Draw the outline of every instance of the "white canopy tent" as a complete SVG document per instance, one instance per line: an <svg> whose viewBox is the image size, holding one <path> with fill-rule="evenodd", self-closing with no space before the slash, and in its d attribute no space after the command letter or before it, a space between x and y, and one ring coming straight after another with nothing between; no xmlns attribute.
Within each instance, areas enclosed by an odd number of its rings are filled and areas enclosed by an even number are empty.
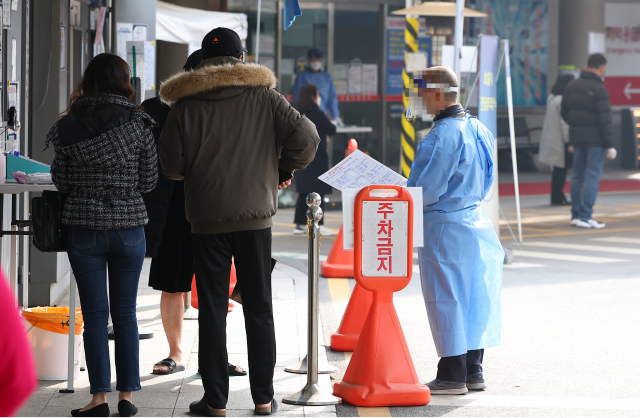
<svg viewBox="0 0 640 418"><path fill-rule="evenodd" d="M157 1L156 24L156 39L162 41L186 44L199 44L206 34L217 27L225 27L234 30L243 41L247 39L248 24L246 15L242 13L233 13L209 11L179 6L162 1Z"/></svg>

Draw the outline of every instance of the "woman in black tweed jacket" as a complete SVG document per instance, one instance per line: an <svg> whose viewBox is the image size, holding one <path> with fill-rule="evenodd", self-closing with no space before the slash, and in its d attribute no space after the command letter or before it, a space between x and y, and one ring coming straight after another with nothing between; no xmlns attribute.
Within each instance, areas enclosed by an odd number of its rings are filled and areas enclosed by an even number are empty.
<svg viewBox="0 0 640 418"><path fill-rule="evenodd" d="M119 56L101 53L89 63L81 83L72 95L65 115L54 124L47 137L47 144L53 143L55 156L51 169L53 181L60 192L67 194L62 223L69 225L68 255L78 286L85 326L84 336L86 360L93 399L85 408L72 411L72 416L110 416L105 393L111 391L111 382L107 326L110 310L115 336L116 390L120 391L118 409L121 416L131 416L138 411L132 403L132 392L140 390L139 347L136 313L137 288L145 253L144 225L149 221L141 195L152 190L157 182L157 154L152 132L155 122L130 99L133 91L130 81L129 67ZM107 295L107 264L108 268L109 299Z"/></svg>

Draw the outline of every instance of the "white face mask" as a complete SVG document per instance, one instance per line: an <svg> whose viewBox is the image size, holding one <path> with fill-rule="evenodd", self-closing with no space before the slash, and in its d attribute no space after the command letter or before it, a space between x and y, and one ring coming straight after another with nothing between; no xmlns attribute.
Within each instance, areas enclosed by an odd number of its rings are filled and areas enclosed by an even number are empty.
<svg viewBox="0 0 640 418"><path fill-rule="evenodd" d="M322 66L323 66L321 61L314 61L309 63L309 67L314 71L318 71L322 70Z"/></svg>
<svg viewBox="0 0 640 418"><path fill-rule="evenodd" d="M316 104L320 107L322 103L322 100L320 95L319 94L316 100Z"/></svg>

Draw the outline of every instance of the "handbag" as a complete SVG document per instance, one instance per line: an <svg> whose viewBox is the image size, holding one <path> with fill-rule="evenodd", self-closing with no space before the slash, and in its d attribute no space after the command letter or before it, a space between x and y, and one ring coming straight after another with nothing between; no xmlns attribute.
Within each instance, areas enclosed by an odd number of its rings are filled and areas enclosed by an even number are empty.
<svg viewBox="0 0 640 418"><path fill-rule="evenodd" d="M36 248L42 252L63 252L67 251L67 244L68 226L62 223L62 216L66 195L57 191L43 191L42 196L38 197L32 198L32 202L31 215L32 219L33 243Z"/></svg>

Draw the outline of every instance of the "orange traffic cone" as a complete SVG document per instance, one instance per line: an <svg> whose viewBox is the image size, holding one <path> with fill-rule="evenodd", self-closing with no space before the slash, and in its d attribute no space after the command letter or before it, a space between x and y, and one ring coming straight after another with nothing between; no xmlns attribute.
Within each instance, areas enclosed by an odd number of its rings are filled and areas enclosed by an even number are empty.
<svg viewBox="0 0 640 418"><path fill-rule="evenodd" d="M372 292L366 290L356 283L338 330L331 336L331 349L338 351L354 351L372 304L373 296Z"/></svg>
<svg viewBox="0 0 640 418"><path fill-rule="evenodd" d="M192 288L191 295L192 305L195 309L199 309L198 297L195 274L192 280ZM237 283L235 264L232 261L230 277L229 297L230 297ZM228 307L228 312L230 312L234 309L235 305L229 300Z"/></svg>
<svg viewBox="0 0 640 418"><path fill-rule="evenodd" d="M324 277L333 278L354 278L354 251L345 251L343 248L343 227L341 226L338 234L334 242L326 261L321 263L321 273Z"/></svg>
<svg viewBox="0 0 640 418"><path fill-rule="evenodd" d="M373 297L373 303L343 380L335 384L333 394L353 405L369 407L386 406L410 406L425 405L430 402L430 392L428 387L419 382L393 303L392 293L382 294L376 292Z"/></svg>

